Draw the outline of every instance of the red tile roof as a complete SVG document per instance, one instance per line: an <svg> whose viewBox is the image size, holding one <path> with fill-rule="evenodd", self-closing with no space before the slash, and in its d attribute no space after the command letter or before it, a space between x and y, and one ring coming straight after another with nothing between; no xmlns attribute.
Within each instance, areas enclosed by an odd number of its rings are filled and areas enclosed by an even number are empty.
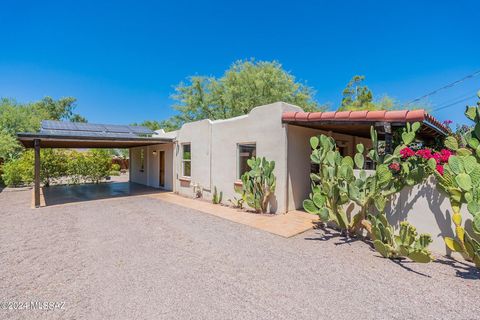
<svg viewBox="0 0 480 320"><path fill-rule="evenodd" d="M318 112L284 112L282 116L282 121L289 122L295 121L302 122L319 122L326 121L330 122L335 121L341 122L358 121L373 122L377 121L386 122L426 122L437 128L441 131L448 134L451 130L423 109L419 109L417 110L401 110L387 111L383 110L379 111L340 111Z"/></svg>

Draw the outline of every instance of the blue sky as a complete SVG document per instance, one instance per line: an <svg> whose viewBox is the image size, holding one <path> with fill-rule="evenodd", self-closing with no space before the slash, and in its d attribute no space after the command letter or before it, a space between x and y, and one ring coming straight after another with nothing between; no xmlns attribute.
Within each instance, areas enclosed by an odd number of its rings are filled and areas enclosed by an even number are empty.
<svg viewBox="0 0 480 320"><path fill-rule="evenodd" d="M337 107L341 97L341 90L354 74L364 74L367 78L367 83L377 97L388 94L404 102L411 100L480 69L480 48L478 19L480 8L479 1L278 1L205 1L201 2L175 1L37 1L3 0L0 12L0 96L14 98L22 102L34 101L48 95L53 97L74 96L79 100L77 110L91 122L126 123L148 119L157 120L166 118L172 114L170 96L175 85L190 75L205 75L220 76L234 60L254 57L259 60L279 60L288 71L317 90L316 100ZM472 95L480 88L480 75L433 96L428 100L433 110ZM463 122L464 104L477 101L472 99L433 113L439 118Z"/></svg>

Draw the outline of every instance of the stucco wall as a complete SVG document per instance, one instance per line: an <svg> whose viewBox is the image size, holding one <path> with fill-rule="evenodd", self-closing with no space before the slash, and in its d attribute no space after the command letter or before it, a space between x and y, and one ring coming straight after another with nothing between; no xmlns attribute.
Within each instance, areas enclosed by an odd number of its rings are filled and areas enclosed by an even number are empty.
<svg viewBox="0 0 480 320"><path fill-rule="evenodd" d="M193 196L192 185L197 184L207 190L206 193L210 190L211 184L211 121L207 120L200 121L184 124L177 134L177 140L174 152L175 180L175 191L186 196ZM190 143L191 149L191 177L182 177L182 145L186 143Z"/></svg>
<svg viewBox="0 0 480 320"><path fill-rule="evenodd" d="M141 184L147 185L148 181L147 154L147 147L137 147L135 148L131 148L130 153L130 181ZM144 153L144 166L143 171L141 171L141 149Z"/></svg>
<svg viewBox="0 0 480 320"><path fill-rule="evenodd" d="M392 203L386 209L387 218L391 224L398 228L400 222L406 220L413 224L417 229L418 233L431 233L433 241L430 248L435 252L442 254L450 254L450 250L444 245L443 237L454 237L454 233L455 227L451 220L452 210L448 198L436 188L436 181L432 175L425 183L403 189L399 194L395 196ZM462 209L462 214L467 230L471 230L471 216L464 205Z"/></svg>
<svg viewBox="0 0 480 320"><path fill-rule="evenodd" d="M238 180L237 173L237 144L242 143L255 143L257 156L276 161L276 167L274 171L277 181L275 196L272 200L270 208L271 212L286 212L286 189L287 182L286 169L286 129L281 120L284 111L302 111L299 107L280 102L255 108L247 115L225 120L215 121L206 120L185 124L179 131L177 137L178 146L184 143L191 143L192 157L192 171L191 184L198 184L204 189L203 198L211 199L214 187L223 192L223 202L227 203L229 199L238 196L234 190L234 183ZM193 192L190 186L184 181L177 179L176 184L178 193L188 196L192 196ZM175 162L177 173L181 173L181 152L177 152Z"/></svg>

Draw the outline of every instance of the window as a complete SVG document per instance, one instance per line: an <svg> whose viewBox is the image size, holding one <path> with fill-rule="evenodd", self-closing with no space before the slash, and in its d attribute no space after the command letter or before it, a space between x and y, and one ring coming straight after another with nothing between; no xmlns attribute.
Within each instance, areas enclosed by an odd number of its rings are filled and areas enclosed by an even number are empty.
<svg viewBox="0 0 480 320"><path fill-rule="evenodd" d="M187 177L191 177L191 145L189 144L183 144L182 147L182 176Z"/></svg>
<svg viewBox="0 0 480 320"><path fill-rule="evenodd" d="M247 163L247 160L255 156L256 156L256 144L238 144L238 167L237 178L240 179L242 175L246 172L250 170L250 168Z"/></svg>

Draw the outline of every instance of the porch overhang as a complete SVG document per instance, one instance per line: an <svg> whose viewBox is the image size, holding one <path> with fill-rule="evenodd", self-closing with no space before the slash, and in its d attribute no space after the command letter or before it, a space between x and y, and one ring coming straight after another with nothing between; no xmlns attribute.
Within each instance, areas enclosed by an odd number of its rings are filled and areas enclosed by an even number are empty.
<svg viewBox="0 0 480 320"><path fill-rule="evenodd" d="M17 136L18 141L26 148L34 148L35 140L39 140L40 148L127 148L147 146L166 143L170 143L174 140L170 138L144 137L122 137L100 136L81 136L65 135L34 133L18 133Z"/></svg>
<svg viewBox="0 0 480 320"><path fill-rule="evenodd" d="M400 127L404 127L406 123L421 122L421 128L417 134L419 138L427 140L434 138L442 138L446 136L450 133L450 129L422 109L418 110L372 111L311 112L285 112L282 116L282 122L288 124L318 129L368 138L370 137L370 127L375 126L381 138L390 133L392 128Z"/></svg>

